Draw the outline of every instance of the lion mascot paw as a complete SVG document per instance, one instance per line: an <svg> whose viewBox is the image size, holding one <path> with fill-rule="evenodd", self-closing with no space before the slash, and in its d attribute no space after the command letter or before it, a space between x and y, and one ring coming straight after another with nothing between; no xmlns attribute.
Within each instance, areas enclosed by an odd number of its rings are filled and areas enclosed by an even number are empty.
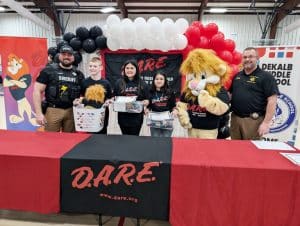
<svg viewBox="0 0 300 226"><path fill-rule="evenodd" d="M188 129L192 128L192 123L191 125L190 120L187 110L187 105L185 103L179 102L178 102L176 106L176 107L178 111L178 118L180 123L183 128Z"/></svg>
<svg viewBox="0 0 300 226"><path fill-rule="evenodd" d="M189 53L188 57L182 63L180 70L182 74L186 75L186 81L182 96L181 97L181 101L177 103L178 115L179 120L182 127L187 128L190 137L209 138L216 139L218 134L218 128L222 115L228 111L229 107L229 96L223 85L229 78L230 71L228 64L219 58L212 50L202 49L195 49Z"/></svg>

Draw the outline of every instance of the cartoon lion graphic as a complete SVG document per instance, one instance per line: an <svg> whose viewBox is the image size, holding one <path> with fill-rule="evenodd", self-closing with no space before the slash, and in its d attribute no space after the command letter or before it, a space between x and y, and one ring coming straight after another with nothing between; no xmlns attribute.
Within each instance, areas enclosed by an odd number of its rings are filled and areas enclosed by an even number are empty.
<svg viewBox="0 0 300 226"><path fill-rule="evenodd" d="M25 61L14 54L9 54L8 59L8 63L6 71L7 75L4 79L3 84L4 87L8 87L10 92L12 96L17 102L18 111L19 115L10 115L9 118L10 123L19 123L24 121L24 115L26 112L29 122L34 126L38 126L36 120L33 116L35 115L32 109L30 104L25 95L26 90L30 87L32 79L30 74L28 65Z"/></svg>
<svg viewBox="0 0 300 226"><path fill-rule="evenodd" d="M220 121L222 115L228 111L229 107L229 96L223 85L229 78L230 72L229 66L225 62L215 55L215 54L212 50L204 49L196 49L191 51L187 57L183 62L180 69L181 73L186 76L186 83L182 94L180 100L177 104L178 116L179 121L182 127L188 129L188 136L192 137L212 139L216 139L218 134L218 129Z"/></svg>

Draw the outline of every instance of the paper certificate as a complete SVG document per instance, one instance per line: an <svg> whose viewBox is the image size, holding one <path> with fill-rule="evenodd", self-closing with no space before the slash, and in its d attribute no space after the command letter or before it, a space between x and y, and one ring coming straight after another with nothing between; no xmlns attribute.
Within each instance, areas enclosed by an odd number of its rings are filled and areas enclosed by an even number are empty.
<svg viewBox="0 0 300 226"><path fill-rule="evenodd" d="M143 105L142 101L136 101L137 97L138 96L117 96L115 102L114 100L113 107L114 111L119 112L137 113L141 113L143 110Z"/></svg>
<svg viewBox="0 0 300 226"><path fill-rule="evenodd" d="M164 111L166 112L150 112L149 114L149 118L154 121L160 121L169 120L171 119L171 115L169 111Z"/></svg>
<svg viewBox="0 0 300 226"><path fill-rule="evenodd" d="M283 142L267 141L252 141L252 142L258 149L269 150L276 150L283 151L281 150L291 151L295 151L295 149L289 145Z"/></svg>
<svg viewBox="0 0 300 226"><path fill-rule="evenodd" d="M300 154L298 153L279 153L288 159L292 162L297 165L300 165Z"/></svg>

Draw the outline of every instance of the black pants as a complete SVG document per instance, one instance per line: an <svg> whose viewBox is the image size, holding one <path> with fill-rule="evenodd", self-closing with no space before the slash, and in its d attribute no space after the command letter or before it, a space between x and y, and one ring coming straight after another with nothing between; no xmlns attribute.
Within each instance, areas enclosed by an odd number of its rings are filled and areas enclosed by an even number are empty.
<svg viewBox="0 0 300 226"><path fill-rule="evenodd" d="M140 130L142 126L142 125L132 127L122 126L120 124L120 128L123 135L135 135L139 136Z"/></svg>

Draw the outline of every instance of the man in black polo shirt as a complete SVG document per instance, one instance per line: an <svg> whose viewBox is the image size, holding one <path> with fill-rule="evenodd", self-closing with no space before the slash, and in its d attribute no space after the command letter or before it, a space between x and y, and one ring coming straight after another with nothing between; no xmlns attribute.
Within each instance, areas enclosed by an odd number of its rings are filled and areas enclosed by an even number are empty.
<svg viewBox="0 0 300 226"><path fill-rule="evenodd" d="M84 75L72 65L74 61L74 54L73 49L69 46L64 46L60 48L59 63L47 65L40 73L34 85L33 99L36 115L37 123L44 126L46 131L59 132L59 131L68 132L74 132L75 130L73 115L73 110L72 108L74 99L79 97L82 92L82 86ZM45 94L45 98L48 106L44 116L41 106L44 92Z"/></svg>
<svg viewBox="0 0 300 226"><path fill-rule="evenodd" d="M249 47L244 50L242 62L243 66L243 70L237 74L233 80L230 92L232 94L231 107L232 112L231 117L231 125L230 129L231 139L252 140L262 139L260 138L269 132L272 119L275 113L277 98L279 91L274 78L270 73L262 70L257 66L258 56L256 49L252 47Z"/></svg>

